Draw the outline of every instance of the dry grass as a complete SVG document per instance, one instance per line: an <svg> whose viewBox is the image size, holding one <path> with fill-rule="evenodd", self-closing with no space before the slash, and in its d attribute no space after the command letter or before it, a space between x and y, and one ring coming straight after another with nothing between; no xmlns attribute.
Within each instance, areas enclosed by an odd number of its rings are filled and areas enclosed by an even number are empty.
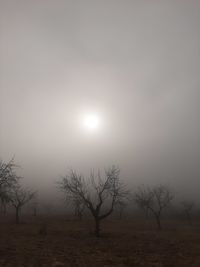
<svg viewBox="0 0 200 267"><path fill-rule="evenodd" d="M43 235L40 234L40 229L44 224L44 220L38 219L34 221L29 220L19 225L10 222L0 222L0 266L11 267L16 267L20 266L29 267L78 266L82 267L89 266L101 267L105 266L131 267L152 266L159 267L163 266L167 267L174 266L186 267L200 266L200 225L197 223L192 226L188 226L182 223L172 222L168 223L163 231L159 232L155 231L153 225L132 220L118 221L120 220L106 221L102 224L103 234L101 238L95 238L92 233L93 226L92 221L77 222L77 221L54 218L46 219L47 225L47 232Z"/></svg>

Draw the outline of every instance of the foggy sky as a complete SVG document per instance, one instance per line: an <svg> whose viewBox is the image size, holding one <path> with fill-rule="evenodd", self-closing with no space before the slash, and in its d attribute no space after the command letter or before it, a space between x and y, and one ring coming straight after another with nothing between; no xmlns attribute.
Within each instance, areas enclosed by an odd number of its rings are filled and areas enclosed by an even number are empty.
<svg viewBox="0 0 200 267"><path fill-rule="evenodd" d="M168 0L164 1L146 0L27 0L0 0L0 159L9 160L14 154L16 162L22 166L23 177L33 185L42 189L54 187L54 181L70 167L86 172L93 168L103 168L113 164L118 164L122 172L122 178L129 181L134 185L144 183L165 183L196 196L199 192L200 166L200 126L199 119L200 109L199 105L200 93L200 0ZM102 120L100 130L91 134L80 127L79 116L86 111L97 112Z"/></svg>

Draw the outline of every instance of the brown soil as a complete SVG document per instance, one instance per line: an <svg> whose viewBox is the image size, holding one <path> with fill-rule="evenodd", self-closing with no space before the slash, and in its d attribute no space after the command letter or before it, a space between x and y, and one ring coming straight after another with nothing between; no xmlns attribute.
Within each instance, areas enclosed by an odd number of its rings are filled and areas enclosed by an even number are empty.
<svg viewBox="0 0 200 267"><path fill-rule="evenodd" d="M41 228L44 227L44 220L38 219L34 221L30 219L20 225L16 225L9 220L0 223L0 267L43 267L70 266L91 267L106 267L110 266L125 267L140 267L144 266L159 267L168 267L175 266L186 267L200 266L200 224L196 223L192 227L182 223L171 222L165 226L164 230L159 232L155 230L153 225L132 220L120 220L105 221L102 226L102 238L95 238L92 233L93 227L92 221L85 221L81 222L56 218L50 219L46 219L47 226L46 233L41 234Z"/></svg>

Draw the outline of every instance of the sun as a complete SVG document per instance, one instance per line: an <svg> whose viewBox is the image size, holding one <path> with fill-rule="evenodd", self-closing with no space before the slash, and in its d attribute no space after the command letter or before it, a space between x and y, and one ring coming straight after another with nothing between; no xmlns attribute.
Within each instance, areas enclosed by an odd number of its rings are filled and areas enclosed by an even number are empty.
<svg viewBox="0 0 200 267"><path fill-rule="evenodd" d="M96 114L92 114L93 113L89 114L85 114L82 119L83 126L88 130L93 131L93 130L97 130L99 128L100 124L100 119L98 115Z"/></svg>

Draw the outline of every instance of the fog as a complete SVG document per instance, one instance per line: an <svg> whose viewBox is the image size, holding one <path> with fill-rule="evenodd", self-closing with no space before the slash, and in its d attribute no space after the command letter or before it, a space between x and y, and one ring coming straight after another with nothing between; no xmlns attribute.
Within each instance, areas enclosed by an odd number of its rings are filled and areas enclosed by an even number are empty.
<svg viewBox="0 0 200 267"><path fill-rule="evenodd" d="M200 2L193 0L189 1L179 0L162 1L100 0L70 0L33 0L0 0L0 135L1 159L8 160L15 154L15 162L21 165L20 173L24 176L24 182L44 193L56 191L55 181L71 167L87 174L92 169L103 169L113 164L120 165L121 176L131 187L136 185L162 183L173 187L175 191L197 198L199 193L200 163L200 125L199 121L200 77L200 18L199 14ZM90 132L80 123L80 116L86 112L97 113L101 121L99 128L95 132Z"/></svg>

